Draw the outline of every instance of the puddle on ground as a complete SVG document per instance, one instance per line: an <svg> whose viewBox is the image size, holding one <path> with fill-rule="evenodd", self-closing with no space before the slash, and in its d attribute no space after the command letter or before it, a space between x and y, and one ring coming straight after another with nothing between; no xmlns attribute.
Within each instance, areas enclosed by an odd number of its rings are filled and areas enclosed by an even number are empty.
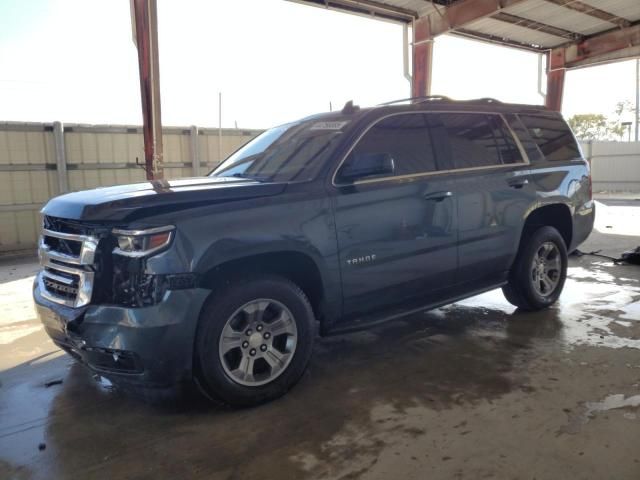
<svg viewBox="0 0 640 480"><path fill-rule="evenodd" d="M635 302L622 307L624 313L620 315L620 318L632 320L636 321L640 321L640 302Z"/></svg>
<svg viewBox="0 0 640 480"><path fill-rule="evenodd" d="M617 409L626 408L635 408L640 406L640 395L636 395L625 398L625 394L615 394L607 396L602 402L586 402L587 411L586 414L590 417L595 413Z"/></svg>
<svg viewBox="0 0 640 480"><path fill-rule="evenodd" d="M614 273L614 265L601 262L590 264L590 269L579 266L573 266L568 269L568 277L562 294L558 303L551 308L540 312L520 312L507 302L499 289L439 309L450 316L461 316L473 314L488 321L485 325L479 324L475 326L477 330L483 329L488 332L492 329L497 330L496 336L505 331L501 320L506 320L513 315L520 317L526 317L548 327L557 323L556 336L546 335L547 340L559 342L568 348L578 345L590 345L617 348L626 347L640 349L640 287L630 279L617 277ZM637 266L627 268L637 270ZM625 270L626 274L633 272Z"/></svg>
<svg viewBox="0 0 640 480"><path fill-rule="evenodd" d="M636 420L638 416L637 410L640 405L640 395L634 395L627 397L623 394L612 394L597 402L585 402L577 412L568 411L568 423L560 428L558 434L578 434L586 424L600 413L615 410L624 410L623 417L628 420Z"/></svg>

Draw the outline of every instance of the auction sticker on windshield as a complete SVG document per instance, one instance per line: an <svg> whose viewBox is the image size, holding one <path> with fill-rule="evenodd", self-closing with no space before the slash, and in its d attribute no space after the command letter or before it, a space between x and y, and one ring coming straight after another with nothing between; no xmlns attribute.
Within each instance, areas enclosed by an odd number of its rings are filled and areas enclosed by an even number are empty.
<svg viewBox="0 0 640 480"><path fill-rule="evenodd" d="M339 130L346 125L349 121L325 121L321 122L314 123L310 128L310 130Z"/></svg>

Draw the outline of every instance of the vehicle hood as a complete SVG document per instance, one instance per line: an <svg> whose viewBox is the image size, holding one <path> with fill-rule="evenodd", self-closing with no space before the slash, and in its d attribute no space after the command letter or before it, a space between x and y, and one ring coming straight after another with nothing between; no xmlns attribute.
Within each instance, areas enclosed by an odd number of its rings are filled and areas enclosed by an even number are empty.
<svg viewBox="0 0 640 480"><path fill-rule="evenodd" d="M54 198L47 203L41 212L46 215L68 219L90 221L118 221L163 213L163 211L175 211L193 207L236 200L270 196L281 193L286 188L286 183L263 183L247 179L223 177L199 177L175 180L158 180L133 184L99 188L66 194Z"/></svg>

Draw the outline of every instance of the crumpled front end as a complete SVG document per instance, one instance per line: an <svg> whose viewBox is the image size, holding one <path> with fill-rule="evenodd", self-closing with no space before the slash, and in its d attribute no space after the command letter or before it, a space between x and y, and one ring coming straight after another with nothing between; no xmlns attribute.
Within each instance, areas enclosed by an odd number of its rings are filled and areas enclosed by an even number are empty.
<svg viewBox="0 0 640 480"><path fill-rule="evenodd" d="M145 271L145 260L140 258L125 258L112 254L115 246L110 227L87 225L45 216L43 234L40 241L39 254L42 267L34 282L34 298L38 315L48 334L56 344L96 372L117 384L138 385L146 387L173 387L191 378L193 343L199 312L210 291L198 287L196 278L190 274L158 275Z"/></svg>

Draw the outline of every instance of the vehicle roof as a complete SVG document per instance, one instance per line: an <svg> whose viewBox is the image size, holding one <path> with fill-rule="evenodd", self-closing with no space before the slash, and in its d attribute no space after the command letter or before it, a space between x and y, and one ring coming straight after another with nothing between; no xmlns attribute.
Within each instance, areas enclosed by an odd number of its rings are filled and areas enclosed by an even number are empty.
<svg viewBox="0 0 640 480"><path fill-rule="evenodd" d="M342 111L338 111L315 114L303 120L317 120L334 121L361 118L377 112L381 114L420 111L448 111L452 110L460 111L496 113L521 113L556 116L561 115L541 105L506 103L490 98L486 98L467 100L453 100L447 97L437 96L404 99L364 108L346 105Z"/></svg>

